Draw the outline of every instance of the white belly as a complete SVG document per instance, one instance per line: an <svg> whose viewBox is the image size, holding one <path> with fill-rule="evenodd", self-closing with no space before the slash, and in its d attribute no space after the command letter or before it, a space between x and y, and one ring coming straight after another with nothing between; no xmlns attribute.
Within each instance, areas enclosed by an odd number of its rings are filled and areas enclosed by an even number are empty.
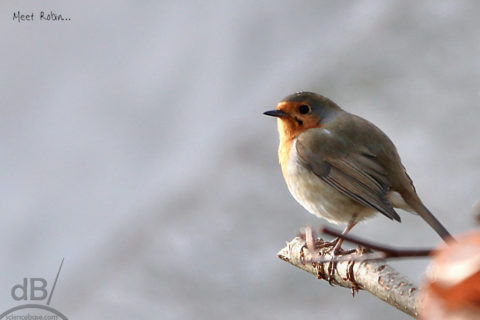
<svg viewBox="0 0 480 320"><path fill-rule="evenodd" d="M332 223L348 223L355 214L357 221L362 220L375 214L376 211L359 203L338 191L334 188L324 182L311 171L299 163L294 141L292 146L290 155L285 174L285 178L289 191L293 196L307 211Z"/></svg>

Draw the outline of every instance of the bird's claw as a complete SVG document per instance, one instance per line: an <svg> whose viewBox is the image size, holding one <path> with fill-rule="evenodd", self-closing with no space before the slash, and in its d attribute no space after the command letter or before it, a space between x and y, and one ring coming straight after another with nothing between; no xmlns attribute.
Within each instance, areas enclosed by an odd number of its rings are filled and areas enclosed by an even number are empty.
<svg viewBox="0 0 480 320"><path fill-rule="evenodd" d="M354 274L354 266L355 262L356 261L353 260L349 261L347 269L347 275L346 280L350 282L352 286L351 289L352 295L354 298L355 294L359 291L359 286L355 279Z"/></svg>
<svg viewBox="0 0 480 320"><path fill-rule="evenodd" d="M332 250L331 254L332 258L328 264L327 273L327 280L331 286L334 279L335 273L335 272L338 262L338 258L343 255L347 255L356 252L356 249L346 250L345 250L340 247L333 247ZM350 260L349 264L349 268L347 276L347 279L351 281L353 286L354 281L353 272L353 266L354 262ZM355 281L355 286L358 287L358 286Z"/></svg>
<svg viewBox="0 0 480 320"><path fill-rule="evenodd" d="M331 260L328 265L327 272L327 280L330 285L333 286L332 281L333 283L335 272L335 270L338 262L336 261Z"/></svg>

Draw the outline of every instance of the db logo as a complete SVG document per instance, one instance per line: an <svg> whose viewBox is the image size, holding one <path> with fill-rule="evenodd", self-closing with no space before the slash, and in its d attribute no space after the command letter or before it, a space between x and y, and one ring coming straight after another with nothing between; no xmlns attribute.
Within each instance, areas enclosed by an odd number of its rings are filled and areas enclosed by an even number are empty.
<svg viewBox="0 0 480 320"><path fill-rule="evenodd" d="M47 296L48 293L46 288L47 286L47 281L42 278L23 278L23 284L18 284L12 287L11 292L13 299L18 301L23 300L44 300ZM28 291L30 293L28 296Z"/></svg>
<svg viewBox="0 0 480 320"><path fill-rule="evenodd" d="M55 289L64 260L63 259L58 270L56 277L50 290L47 289L47 281L43 278L36 277L34 278L23 278L23 282L15 285L11 288L11 296L16 301L30 301L25 304L19 305L9 309L1 314L0 315L0 319L12 320L17 319L28 319L51 320L67 320L68 318L63 314L57 310L49 306ZM34 302L46 300L46 304L39 304Z"/></svg>

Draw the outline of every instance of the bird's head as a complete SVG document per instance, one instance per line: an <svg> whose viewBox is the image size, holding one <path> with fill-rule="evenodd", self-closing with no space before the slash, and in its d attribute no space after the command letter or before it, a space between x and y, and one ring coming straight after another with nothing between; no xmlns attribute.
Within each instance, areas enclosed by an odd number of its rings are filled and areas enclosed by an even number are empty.
<svg viewBox="0 0 480 320"><path fill-rule="evenodd" d="M288 96L278 103L276 109L264 112L265 115L273 116L278 118L278 128L281 139L285 138L287 139L294 138L307 129L321 127L327 121L331 119L337 112L341 110L334 102L323 96L310 92L300 92Z"/></svg>

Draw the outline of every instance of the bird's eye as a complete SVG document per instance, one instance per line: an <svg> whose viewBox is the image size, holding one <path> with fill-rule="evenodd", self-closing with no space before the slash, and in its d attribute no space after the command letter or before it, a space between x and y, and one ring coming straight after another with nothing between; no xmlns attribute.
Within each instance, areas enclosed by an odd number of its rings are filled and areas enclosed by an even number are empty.
<svg viewBox="0 0 480 320"><path fill-rule="evenodd" d="M310 112L310 107L307 105L300 105L298 110L300 110L298 111L302 114L306 114Z"/></svg>

